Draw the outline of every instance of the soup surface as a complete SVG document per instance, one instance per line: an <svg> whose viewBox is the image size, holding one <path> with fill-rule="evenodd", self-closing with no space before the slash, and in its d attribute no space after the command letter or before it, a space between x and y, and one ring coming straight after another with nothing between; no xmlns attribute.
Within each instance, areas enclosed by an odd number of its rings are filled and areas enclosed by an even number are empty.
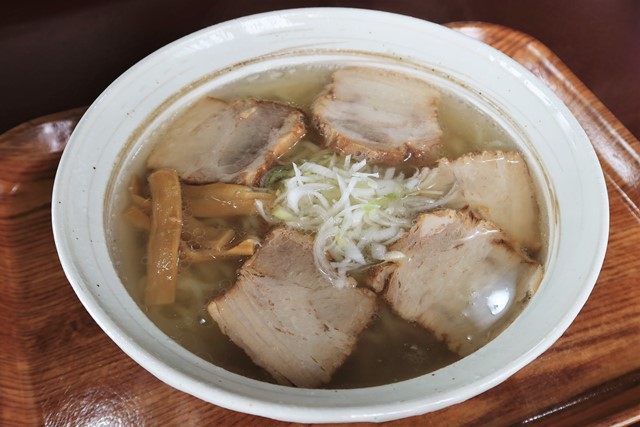
<svg viewBox="0 0 640 427"><path fill-rule="evenodd" d="M112 253L121 277L131 296L158 328L185 348L202 358L230 371L262 381L275 382L274 377L252 360L243 349L222 332L207 310L210 301L226 292L236 283L239 270L250 256L213 257L203 262L193 262L180 251L177 285L174 302L167 304L148 304L145 300L149 239L149 232L133 225L122 214L112 217ZM408 321L379 293L376 297L377 308L371 320L359 335L354 349L326 383L320 386L327 388L350 388L380 385L420 376L452 363L461 358L460 352L454 352L443 337L415 321ZM307 131L305 137L272 165L290 169L292 161L299 165L319 153L330 153L323 146L323 136L309 122L313 102L330 82L336 67L324 66L300 66L270 71L240 79L217 89L209 95L227 102L247 98L275 101L296 107L307 116ZM516 146L507 133L488 117L467 102L442 89L437 108L437 119L442 132L439 156L452 161L467 153L477 153L489 150L514 151ZM204 226L233 230L234 236L226 245L231 246L247 240L261 242L276 225L267 221L258 214L233 216L198 218ZM136 190L142 198L150 198L150 191L147 179L152 170L143 165L130 173L140 181ZM509 295L510 312L502 321L502 330L524 306L530 295L518 301ZM183 244L194 250L200 249L204 237L196 232L186 236L183 228ZM367 286L368 265L348 273L363 287ZM166 136L173 121L169 121L160 128L147 143L153 145ZM534 262L540 262L540 255L544 249L544 240L541 248L522 247L523 252ZM417 168L410 162L395 164L396 172L402 171L409 177ZM480 299L488 305L495 304L495 295ZM189 204L185 202L182 207L184 217L191 215ZM124 194L132 190L124 184L117 192ZM121 199L128 205L129 195ZM125 205L115 210L125 211ZM460 312L461 317L470 315Z"/></svg>

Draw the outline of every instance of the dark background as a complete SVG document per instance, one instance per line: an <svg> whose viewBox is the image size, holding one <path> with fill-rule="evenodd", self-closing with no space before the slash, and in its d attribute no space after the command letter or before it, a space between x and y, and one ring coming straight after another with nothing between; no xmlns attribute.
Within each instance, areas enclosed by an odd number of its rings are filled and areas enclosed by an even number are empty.
<svg viewBox="0 0 640 427"><path fill-rule="evenodd" d="M108 84L137 61L167 43L201 28L244 15L279 9L312 6L336 6L378 9L409 15L440 23L465 20L479 20L505 25L529 33L551 48L636 136L640 136L640 0L504 0L296 1L274 0L269 1L143 0L77 0L65 2L24 0L5 3L0 9L0 133L30 118L91 103Z"/></svg>

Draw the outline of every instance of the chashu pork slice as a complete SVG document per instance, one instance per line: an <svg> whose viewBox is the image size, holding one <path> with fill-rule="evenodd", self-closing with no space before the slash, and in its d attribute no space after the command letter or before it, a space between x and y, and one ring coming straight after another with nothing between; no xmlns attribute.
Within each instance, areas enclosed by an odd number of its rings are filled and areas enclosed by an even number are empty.
<svg viewBox="0 0 640 427"><path fill-rule="evenodd" d="M416 164L428 164L437 159L441 148L440 139L442 132L438 122L437 109L440 96L438 91L423 81L388 70L355 67L342 69L334 73L331 81L312 105L313 119L314 123L324 137L326 145L343 154L351 154L359 159L364 158L373 163L395 165L409 158Z"/></svg>
<svg viewBox="0 0 640 427"><path fill-rule="evenodd" d="M193 183L228 182L256 186L260 178L279 156L283 154L299 141L305 134L304 118L302 112L289 106L275 102L250 99L242 99L228 102L208 96L201 99L181 113L170 123L148 159L147 166L152 169L166 168L175 169L183 180Z"/></svg>
<svg viewBox="0 0 640 427"><path fill-rule="evenodd" d="M492 339L503 330L537 289L542 278L543 270L541 266L510 244L506 235L490 222L479 219L468 211L443 210L419 216L416 223L405 236L392 245L392 250L402 251L405 255L404 259L394 263L381 264L373 268L368 279L371 287L379 289L384 286L384 297L395 311L406 320L416 322L431 331L453 351L463 356L471 353Z"/></svg>
<svg viewBox="0 0 640 427"><path fill-rule="evenodd" d="M230 290L210 303L207 310L224 333L248 354L255 363L265 369L281 384L313 388L328 382L334 372L345 360L353 350L360 332L367 326L376 310L376 296L370 290L355 287L355 280L349 279L354 287L336 288L316 268L312 254L313 237L293 230L280 228L273 231L259 250L241 268L238 281Z"/></svg>
<svg viewBox="0 0 640 427"><path fill-rule="evenodd" d="M438 162L437 176L438 186L447 187L457 183L457 195L445 206L456 209L467 206L477 215L494 223L519 244L534 252L541 247L539 217L540 211L537 203L534 185L526 163L521 154L515 151L487 151L477 154L467 154L453 161L442 159Z"/></svg>

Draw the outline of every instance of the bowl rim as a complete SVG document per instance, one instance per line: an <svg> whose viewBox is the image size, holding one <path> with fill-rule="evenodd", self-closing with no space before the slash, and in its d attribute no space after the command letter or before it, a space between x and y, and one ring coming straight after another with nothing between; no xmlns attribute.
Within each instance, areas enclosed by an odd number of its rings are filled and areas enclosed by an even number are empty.
<svg viewBox="0 0 640 427"><path fill-rule="evenodd" d="M284 402L266 401L218 388L179 371L127 336L100 305L86 290L86 278L77 266L69 244L69 228L64 219L66 202L63 184L64 178L72 172L72 158L71 153L80 142L80 136L96 108L105 102L122 82L143 69L146 63L176 48L183 43L225 26L242 24L261 17L270 17L286 14L309 13L326 17L338 16L347 18L352 15L381 18L386 20L409 22L436 32L448 32L450 37L462 39L476 50L505 61L533 82L549 98L568 121L572 131L588 144L581 149L589 152L595 165L599 165L593 149L586 135L566 106L554 95L548 87L522 66L501 52L483 43L447 28L430 22L402 15L364 9L342 8L301 8L274 11L242 17L205 28L181 38L159 49L138 62L109 85L90 107L78 124L62 156L54 185L52 201L52 223L55 242L64 272L83 305L106 334L129 356L149 372L171 386L205 400L227 408L288 421L317 422L388 420L439 409L472 397L500 383L537 357L555 342L569 326L586 301L595 283L605 256L609 222L608 199L602 171L597 179L599 186L593 190L599 193L606 208L602 209L600 224L599 246L594 249L591 267L586 273L582 287L573 304L558 324L550 331L546 338L500 371L448 393L443 393L437 401L429 401L422 396L400 402L392 401L384 405L359 405L303 407ZM376 388L391 389L392 384L373 388L341 390L337 393L346 396L355 392ZM284 389L300 390L295 388L272 385L273 390ZM310 396L331 390L313 391Z"/></svg>

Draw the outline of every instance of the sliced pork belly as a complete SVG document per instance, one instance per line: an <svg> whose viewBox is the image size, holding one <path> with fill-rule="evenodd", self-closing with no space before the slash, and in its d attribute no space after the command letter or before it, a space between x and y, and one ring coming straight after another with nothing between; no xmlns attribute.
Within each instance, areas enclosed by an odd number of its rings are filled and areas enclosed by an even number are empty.
<svg viewBox="0 0 640 427"><path fill-rule="evenodd" d="M204 97L182 113L172 122L148 159L148 167L152 169L165 168L175 169L183 180L193 183L228 182L250 185L256 185L261 177L276 159L298 142L305 134L303 115L300 111L289 106L274 102L251 99L236 100L228 103L212 97Z"/></svg>
<svg viewBox="0 0 640 427"><path fill-rule="evenodd" d="M533 182L526 163L520 153L516 152L487 151L479 154L469 154L452 161L443 159L438 162L437 179L440 186L447 187L455 181L458 186L458 194L446 207L457 208L467 206L477 215L494 223L521 245L531 250L537 250L541 247L539 221L539 212Z"/></svg>
<svg viewBox="0 0 640 427"><path fill-rule="evenodd" d="M335 72L330 83L312 105L314 123L323 135L328 146L343 154L350 154L360 158L365 158L373 163L394 165L410 157L416 164L427 164L437 159L440 147L440 137L442 133L437 119L437 106L440 96L439 92L424 82L392 71L367 68L346 68Z"/></svg>
<svg viewBox="0 0 640 427"><path fill-rule="evenodd" d="M238 281L228 292L212 301L208 307L208 311L224 333L248 354L256 364L264 368L281 384L303 387L316 387L329 381L333 373L344 361L354 348L358 336L370 321L376 309L375 294L366 289L350 287L340 289L333 286L317 269L314 263L312 250L313 240L311 236L295 231L281 228L273 231L264 244L241 268ZM351 285L356 286L352 278Z"/></svg>
<svg viewBox="0 0 640 427"><path fill-rule="evenodd" d="M467 211L442 210L437 212L421 215L412 229L402 238L392 245L392 250L402 251L406 256L402 261L375 266L369 278L370 285L375 288L385 285L384 296L394 310L406 320L413 321L434 332L438 338L443 339L451 350L464 356L476 350L500 333L518 311L518 305L522 304L535 292L542 278L542 267L510 244L506 235L490 222L479 219Z"/></svg>

